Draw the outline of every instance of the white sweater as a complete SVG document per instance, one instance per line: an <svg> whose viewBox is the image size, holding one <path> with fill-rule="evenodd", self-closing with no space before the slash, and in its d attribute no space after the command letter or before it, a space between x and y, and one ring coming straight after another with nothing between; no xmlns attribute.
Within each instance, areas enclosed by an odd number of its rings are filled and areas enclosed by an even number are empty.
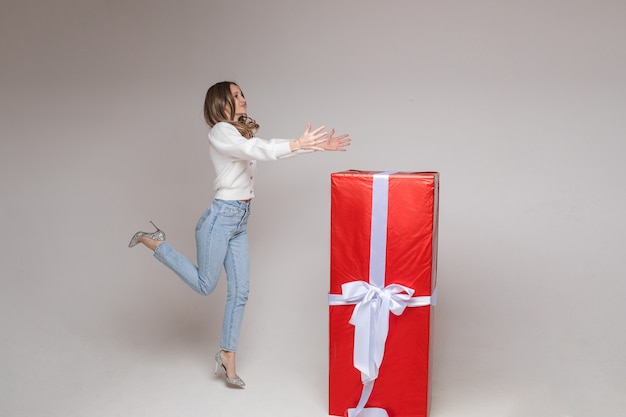
<svg viewBox="0 0 626 417"><path fill-rule="evenodd" d="M216 173L214 198L226 200L246 200L254 197L254 182L256 171L256 160L267 161L287 157L306 152L302 151L291 152L289 144L290 139L275 139L267 140L256 137L248 139L242 136L234 126L226 122L218 122L210 131L208 135L210 150L210 156Z"/></svg>

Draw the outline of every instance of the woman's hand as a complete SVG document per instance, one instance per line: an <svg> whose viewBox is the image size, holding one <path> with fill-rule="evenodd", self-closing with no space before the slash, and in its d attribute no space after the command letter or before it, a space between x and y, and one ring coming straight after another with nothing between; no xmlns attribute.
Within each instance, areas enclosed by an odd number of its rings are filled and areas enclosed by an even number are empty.
<svg viewBox="0 0 626 417"><path fill-rule="evenodd" d="M350 145L352 139L346 134L335 137L332 136L336 133L333 128L324 142L319 145L323 150L332 151L346 151L346 147Z"/></svg>
<svg viewBox="0 0 626 417"><path fill-rule="evenodd" d="M311 125L309 122L307 128L299 139L291 141L290 146L292 152L301 149L320 151L345 151L345 148L350 145L351 138L346 134L334 137L335 131L333 128L329 133L322 130L326 127L322 126L312 131L311 130Z"/></svg>
<svg viewBox="0 0 626 417"><path fill-rule="evenodd" d="M307 128L300 138L297 139L290 142L290 147L292 152L301 149L320 151L325 149L321 146L329 139L325 138L328 133L322 130L326 127L322 126L312 131L310 122L309 121Z"/></svg>

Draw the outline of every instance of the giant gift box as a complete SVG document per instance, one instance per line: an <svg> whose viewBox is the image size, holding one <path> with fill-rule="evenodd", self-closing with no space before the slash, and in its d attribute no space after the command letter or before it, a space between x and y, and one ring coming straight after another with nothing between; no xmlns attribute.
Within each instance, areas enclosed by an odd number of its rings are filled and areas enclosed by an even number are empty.
<svg viewBox="0 0 626 417"><path fill-rule="evenodd" d="M331 253L329 351L329 414L337 416L427 417L430 405L430 339L436 293L436 274L439 174L434 172L407 173L397 172L346 171L331 174Z"/></svg>

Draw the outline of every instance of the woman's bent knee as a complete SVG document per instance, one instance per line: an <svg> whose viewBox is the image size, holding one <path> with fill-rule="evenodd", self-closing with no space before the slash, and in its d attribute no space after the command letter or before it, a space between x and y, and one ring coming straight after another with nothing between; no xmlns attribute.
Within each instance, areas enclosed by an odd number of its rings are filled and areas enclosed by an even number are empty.
<svg viewBox="0 0 626 417"><path fill-rule="evenodd" d="M208 283L202 280L199 284L198 289L198 293L204 296L206 296L210 294L215 290L217 283L211 284Z"/></svg>

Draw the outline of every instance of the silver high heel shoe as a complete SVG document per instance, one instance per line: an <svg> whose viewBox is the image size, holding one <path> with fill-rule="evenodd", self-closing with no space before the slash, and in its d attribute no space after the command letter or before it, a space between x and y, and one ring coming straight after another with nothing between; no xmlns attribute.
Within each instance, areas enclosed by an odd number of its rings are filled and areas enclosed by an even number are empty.
<svg viewBox="0 0 626 417"><path fill-rule="evenodd" d="M166 237L164 232L157 227L151 220L150 222L156 229L156 231L151 233L139 231L133 236L128 246L133 247L139 243L139 239L143 237L154 240L159 241L165 241Z"/></svg>
<svg viewBox="0 0 626 417"><path fill-rule="evenodd" d="M215 370L215 374L217 374L218 367L221 366L224 371L225 375L225 380L227 384L237 387L241 388L245 387L245 382L237 375L233 378L229 378L227 374L226 369L222 361L221 352L222 351L218 351L215 356L216 365Z"/></svg>

